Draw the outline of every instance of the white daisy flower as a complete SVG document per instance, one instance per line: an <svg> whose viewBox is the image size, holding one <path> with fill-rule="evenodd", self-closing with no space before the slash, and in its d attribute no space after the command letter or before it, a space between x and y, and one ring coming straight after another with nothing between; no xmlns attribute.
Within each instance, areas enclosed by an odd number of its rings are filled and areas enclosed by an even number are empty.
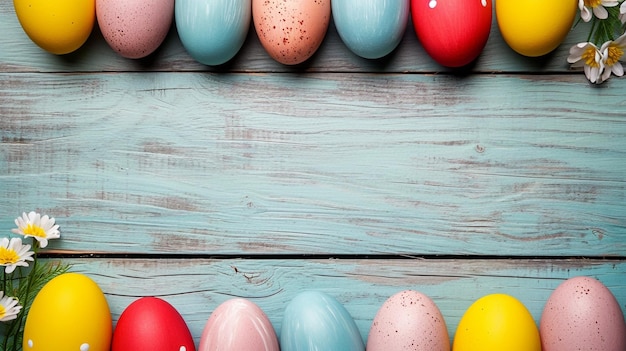
<svg viewBox="0 0 626 351"><path fill-rule="evenodd" d="M4 296L4 292L0 290L0 322L4 322L16 319L18 314L22 308L18 303L16 299L8 296Z"/></svg>
<svg viewBox="0 0 626 351"><path fill-rule="evenodd" d="M583 67L587 79L592 83L602 83L602 75L604 68L604 61L600 52L596 45L590 42L584 42L574 45L570 50L570 55L567 59L568 62L572 64L572 67Z"/></svg>
<svg viewBox="0 0 626 351"><path fill-rule="evenodd" d="M620 21L624 24L626 24L626 1L623 1L620 7L620 12L619 17Z"/></svg>
<svg viewBox="0 0 626 351"><path fill-rule="evenodd" d="M40 248L46 248L49 239L59 238L60 236L59 226L55 224L55 219L46 215L42 216L34 211L27 214L23 213L21 217L19 217L15 220L15 224L19 227L16 229L12 229L12 233L24 235L26 237L32 237L39 242Z"/></svg>
<svg viewBox="0 0 626 351"><path fill-rule="evenodd" d="M600 50L605 69L602 75L602 81L606 80L610 77L611 73L617 76L624 76L624 69L621 62L625 57L626 43L626 34L624 34L615 40L606 42L601 46Z"/></svg>
<svg viewBox="0 0 626 351"><path fill-rule="evenodd" d="M600 19L606 19L608 16L608 12L605 7L613 7L619 5L619 2L614 0L579 0L579 8L581 12L581 18L586 22L588 22L592 19L592 15Z"/></svg>
<svg viewBox="0 0 626 351"><path fill-rule="evenodd" d="M22 245L22 238L10 238L3 237L0 241L0 266L5 266L5 273L10 274L14 271L17 266L28 266L27 261L33 261L33 257L34 252L30 251L31 245Z"/></svg>

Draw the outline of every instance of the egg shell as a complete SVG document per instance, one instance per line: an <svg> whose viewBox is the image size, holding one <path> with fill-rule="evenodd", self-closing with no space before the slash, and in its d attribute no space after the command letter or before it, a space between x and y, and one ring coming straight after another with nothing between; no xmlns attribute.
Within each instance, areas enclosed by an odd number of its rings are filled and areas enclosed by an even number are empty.
<svg viewBox="0 0 626 351"><path fill-rule="evenodd" d="M131 303L122 313L119 318L114 330L111 351L135 351L139 350L162 351L196 351L192 336L183 318L175 308L165 300L155 297L142 297Z"/></svg>
<svg viewBox="0 0 626 351"><path fill-rule="evenodd" d="M557 48L563 41L571 29L578 12L578 0L499 0L495 2L496 18L498 26L504 40L513 50L522 55L533 57L545 55Z"/></svg>
<svg viewBox="0 0 626 351"><path fill-rule="evenodd" d="M85 275L77 273L64 273L50 280L39 292L34 299L26 319L23 341L23 351L109 351L111 342L112 320L108 304L104 295L99 286L90 278Z"/></svg>
<svg viewBox="0 0 626 351"><path fill-rule="evenodd" d="M255 304L247 299L239 298L235 298L227 301L219 305L212 313L205 326L200 340L199 351L235 350L260 351L280 351L278 340L276 334L272 325L265 313Z"/></svg>
<svg viewBox="0 0 626 351"><path fill-rule="evenodd" d="M352 317L342 304L333 297L320 291L304 291L295 296L286 307L283 316L280 339L280 346L282 351L332 350L351 351L363 351L365 348L359 331Z"/></svg>
<svg viewBox="0 0 626 351"><path fill-rule="evenodd" d="M51 53L60 55L70 53L81 47L89 37L95 24L95 0L14 0L13 3L17 18L25 32L33 42L43 49Z"/></svg>
<svg viewBox="0 0 626 351"><path fill-rule="evenodd" d="M490 33L492 20L492 0L411 0L411 10L414 29L424 49L435 61L444 66L457 68L470 64L479 56L486 44Z"/></svg>
<svg viewBox="0 0 626 351"><path fill-rule="evenodd" d="M510 295L502 294L491 294L480 298L476 301L466 310L459 323L454 337L453 346L453 351L541 351L540 334L532 316L525 306L518 300Z"/></svg>
<svg viewBox="0 0 626 351"><path fill-rule="evenodd" d="M568 279L559 285L552 293L545 304L540 321L540 332L544 351L569 351L573 350L622 351L626 350L626 324L623 313L615 297L606 286L594 278L581 276Z"/></svg>
<svg viewBox="0 0 626 351"><path fill-rule="evenodd" d="M174 0L96 0L96 14L99 26L103 36L110 47L119 54L126 58L136 59L146 57L155 51L161 44L165 38L171 26L174 14Z"/></svg>
<svg viewBox="0 0 626 351"><path fill-rule="evenodd" d="M254 26L258 37L266 52L275 60L286 65L293 65L301 63L307 60L317 51L325 36L331 17L331 0L326 0L252 0L252 14Z"/></svg>
<svg viewBox="0 0 626 351"><path fill-rule="evenodd" d="M399 44L406 30L410 11L410 0L391 0L387 1L373 0L334 0L331 2L332 8L332 14L337 31L344 44L356 55L369 59L377 59L385 56L392 52Z"/></svg>
<svg viewBox="0 0 626 351"><path fill-rule="evenodd" d="M436 304L427 296L422 293L411 290L406 290L394 294L385 301L374 317L367 341L367 351L376 351L405 350L422 351L450 351L450 342L446 324L444 318Z"/></svg>
<svg viewBox="0 0 626 351"><path fill-rule="evenodd" d="M251 0L186 0L175 2L175 21L179 37L187 52L198 62L208 65L220 65L230 60L238 53L245 41L249 30L252 15Z"/></svg>

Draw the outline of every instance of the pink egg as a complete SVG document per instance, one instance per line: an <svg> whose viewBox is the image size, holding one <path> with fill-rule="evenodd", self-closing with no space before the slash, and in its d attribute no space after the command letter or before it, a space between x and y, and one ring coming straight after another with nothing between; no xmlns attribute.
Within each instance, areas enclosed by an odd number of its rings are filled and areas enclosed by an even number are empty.
<svg viewBox="0 0 626 351"><path fill-rule="evenodd" d="M590 277L575 277L565 281L554 290L545 305L540 322L540 332L543 351L561 351L584 350L611 351L626 351L626 323L619 304L609 289L599 281Z"/></svg>
<svg viewBox="0 0 626 351"><path fill-rule="evenodd" d="M198 351L236 350L259 351L279 351L279 343L273 327L265 313L255 304L248 300L240 298L236 298L227 301L218 306L213 312L209 318L205 326L202 334Z"/></svg>
<svg viewBox="0 0 626 351"><path fill-rule="evenodd" d="M99 27L105 39L111 48L123 57L136 59L146 57L155 51L161 45L169 30L174 16L174 0L96 0L96 14Z"/></svg>
<svg viewBox="0 0 626 351"><path fill-rule="evenodd" d="M316 52L324 39L331 17L331 0L326 0L252 0L252 16L256 32L263 47L273 59L283 64L292 65L304 62Z"/></svg>
<svg viewBox="0 0 626 351"><path fill-rule="evenodd" d="M417 291L405 290L395 294L385 301L374 318L368 337L366 350L373 351L403 350L426 351L450 351L450 343L446 323L438 307L429 297Z"/></svg>

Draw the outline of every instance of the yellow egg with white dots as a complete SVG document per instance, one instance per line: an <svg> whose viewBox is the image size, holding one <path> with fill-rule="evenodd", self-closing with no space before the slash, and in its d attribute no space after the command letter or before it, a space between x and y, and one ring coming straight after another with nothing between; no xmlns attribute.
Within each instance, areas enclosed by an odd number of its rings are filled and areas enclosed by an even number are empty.
<svg viewBox="0 0 626 351"><path fill-rule="evenodd" d="M545 55L556 49L564 40L571 29L578 11L578 0L499 0L495 2L497 24L504 40L513 50L522 55L530 57L536 57Z"/></svg>
<svg viewBox="0 0 626 351"><path fill-rule="evenodd" d="M35 298L28 313L24 330L23 345L23 351L109 351L112 337L112 320L108 304L104 295L100 288L91 278L79 273L66 273L58 276L49 281L40 291Z"/></svg>

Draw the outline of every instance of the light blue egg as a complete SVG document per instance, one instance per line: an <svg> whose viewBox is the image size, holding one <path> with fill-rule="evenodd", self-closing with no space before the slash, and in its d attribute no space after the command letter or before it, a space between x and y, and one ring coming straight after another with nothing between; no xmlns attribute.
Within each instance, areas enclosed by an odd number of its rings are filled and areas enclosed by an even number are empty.
<svg viewBox="0 0 626 351"><path fill-rule="evenodd" d="M280 342L281 351L364 351L365 347L355 322L347 310L336 299L325 293L316 291L306 291L297 295L287 306L284 312L281 329Z"/></svg>
<svg viewBox="0 0 626 351"><path fill-rule="evenodd" d="M392 52L399 44L406 30L410 11L410 0L332 0L331 4L334 23L339 35L346 46L355 54L368 59L375 59L383 57Z"/></svg>
<svg viewBox="0 0 626 351"><path fill-rule="evenodd" d="M243 45L247 36L251 20L251 0L175 0L175 20L178 33L182 43L186 50L195 60L206 65L219 65L227 62L237 54Z"/></svg>

